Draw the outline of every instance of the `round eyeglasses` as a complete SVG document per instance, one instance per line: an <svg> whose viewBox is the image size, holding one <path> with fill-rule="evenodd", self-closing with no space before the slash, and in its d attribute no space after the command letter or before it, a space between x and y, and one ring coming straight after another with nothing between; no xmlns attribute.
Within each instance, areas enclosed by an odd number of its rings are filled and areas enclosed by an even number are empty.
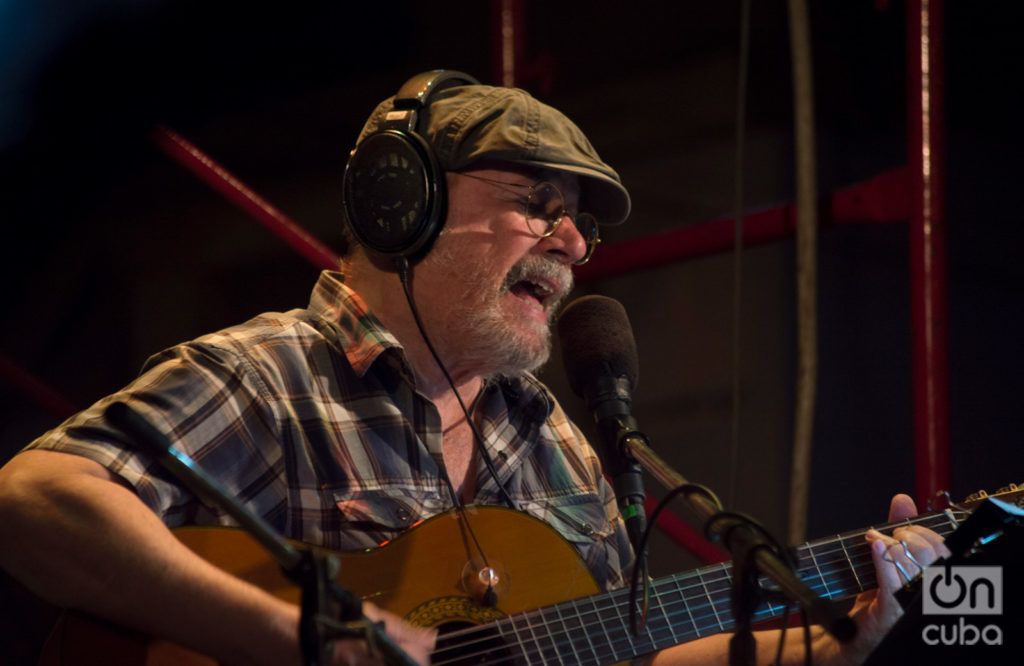
<svg viewBox="0 0 1024 666"><path fill-rule="evenodd" d="M453 172L460 176L477 180L501 187L527 189L526 197L522 200L524 217L531 232L540 237L549 237L555 233L564 218L569 217L586 243L585 255L573 264L582 265L589 261L600 241L597 219L591 213L579 212L573 217L566 208L564 196L558 186L546 181L540 181L530 185L507 182L461 172Z"/></svg>

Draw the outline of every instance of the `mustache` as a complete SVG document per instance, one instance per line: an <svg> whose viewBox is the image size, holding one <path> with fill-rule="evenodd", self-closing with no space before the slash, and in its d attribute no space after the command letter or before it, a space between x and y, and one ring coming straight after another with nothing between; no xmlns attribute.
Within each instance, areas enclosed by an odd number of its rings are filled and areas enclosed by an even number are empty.
<svg viewBox="0 0 1024 666"><path fill-rule="evenodd" d="M537 256L527 256L520 260L509 270L503 285L503 291L509 291L513 285L524 280L531 280L542 281L555 287L555 292L548 297L546 305L553 309L573 290L574 280L571 268L566 264L553 259Z"/></svg>

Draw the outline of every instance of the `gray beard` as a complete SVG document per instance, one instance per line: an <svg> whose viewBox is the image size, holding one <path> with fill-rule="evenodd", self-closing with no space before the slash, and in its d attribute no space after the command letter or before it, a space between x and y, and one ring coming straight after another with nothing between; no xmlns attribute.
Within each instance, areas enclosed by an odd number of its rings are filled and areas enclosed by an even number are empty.
<svg viewBox="0 0 1024 666"><path fill-rule="evenodd" d="M556 261L536 256L527 256L514 266L499 289L482 288L491 277L485 259L468 265L455 257L448 243L439 242L425 261L443 262L449 270L462 264L458 272L458 283L465 286L460 293L452 294L451 306L448 311L446 328L448 343L443 358L452 360L460 367L474 369L474 373L482 376L513 375L537 370L548 361L551 351L550 313L555 312L559 303L571 289L572 281L571 271L567 266ZM549 319L546 323L530 322L532 332L514 335L501 308L501 301L513 285L527 275L554 277L565 287L559 297L547 305Z"/></svg>

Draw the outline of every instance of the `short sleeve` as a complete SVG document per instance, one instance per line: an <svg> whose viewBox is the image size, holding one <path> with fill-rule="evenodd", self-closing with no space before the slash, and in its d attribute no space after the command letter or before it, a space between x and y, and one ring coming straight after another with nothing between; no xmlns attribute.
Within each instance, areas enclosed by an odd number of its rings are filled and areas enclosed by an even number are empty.
<svg viewBox="0 0 1024 666"><path fill-rule="evenodd" d="M173 348L150 359L141 375L126 388L101 400L29 444L26 449L52 450L82 456L101 464L135 490L140 499L172 527L185 523L231 524L217 509L204 506L187 490L167 475L153 458L141 451L104 418L104 411L113 401L123 401L168 437L175 448L191 456L205 472L222 482L226 491L269 520L277 513L284 520L286 493L276 423L261 379L239 354L212 346L193 343Z"/></svg>

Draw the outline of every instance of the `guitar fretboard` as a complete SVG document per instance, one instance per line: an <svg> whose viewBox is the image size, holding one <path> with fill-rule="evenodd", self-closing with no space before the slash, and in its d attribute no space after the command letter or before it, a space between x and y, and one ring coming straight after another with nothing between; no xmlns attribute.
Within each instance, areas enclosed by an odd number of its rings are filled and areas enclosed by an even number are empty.
<svg viewBox="0 0 1024 666"><path fill-rule="evenodd" d="M431 662L437 665L471 664L537 664L542 665L615 663L734 628L730 595L732 563L720 563L659 579L651 583L650 604L646 625L636 635L630 630L629 589L622 589L510 616L494 622L443 635ZM864 529L806 543L796 549L799 577L820 596L831 599L843 599L876 587L875 572ZM960 516L942 512L879 527L884 533L902 525L919 524L946 536L953 531ZM785 604L765 602L754 612L755 623L787 613ZM770 581L762 580L763 587L770 588ZM503 648L495 648L497 635Z"/></svg>

